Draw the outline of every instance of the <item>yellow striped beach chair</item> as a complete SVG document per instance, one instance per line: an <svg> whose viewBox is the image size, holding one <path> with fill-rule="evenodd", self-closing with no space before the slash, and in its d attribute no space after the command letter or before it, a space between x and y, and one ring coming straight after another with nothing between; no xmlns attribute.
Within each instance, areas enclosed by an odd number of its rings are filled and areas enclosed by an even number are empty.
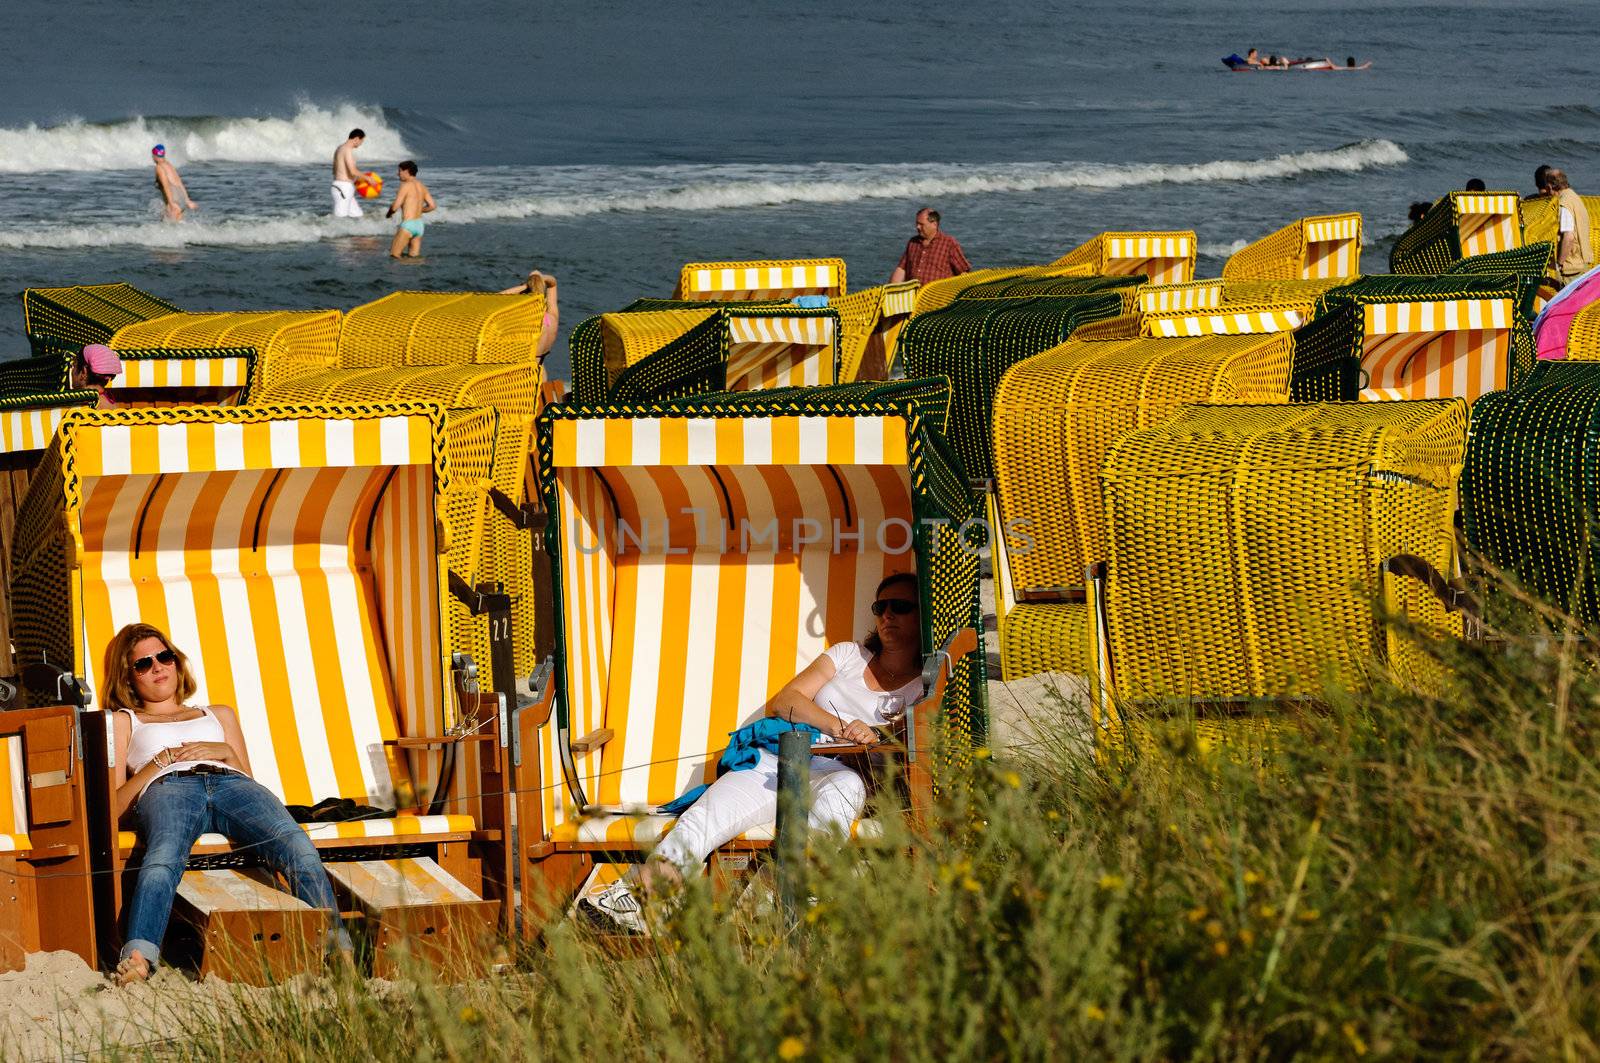
<svg viewBox="0 0 1600 1063"><path fill-rule="evenodd" d="M544 315L543 294L502 295L497 293L399 291L353 309L346 314L338 338L336 365L345 370L382 368L534 363Z"/></svg>
<svg viewBox="0 0 1600 1063"><path fill-rule="evenodd" d="M184 370L178 363L187 363L189 373L206 372L208 381L235 379L249 351L255 352L247 385L256 391L299 374L334 368L342 315L337 310L197 313L177 313L122 326L106 341L112 348L160 365L138 378L144 387L156 386L157 376L172 383L182 379Z"/></svg>
<svg viewBox="0 0 1600 1063"><path fill-rule="evenodd" d="M1555 196L1535 195L1522 198L1520 202L1522 222L1522 241L1524 245L1542 242L1557 244L1559 235L1558 227L1559 215ZM1591 246L1600 246L1600 196L1580 196L1589 213Z"/></svg>
<svg viewBox="0 0 1600 1063"><path fill-rule="evenodd" d="M74 952L91 965L97 962L92 901L89 824L85 804L83 750L75 708L70 705L0 712L0 971L22 969L27 953L62 950Z"/></svg>
<svg viewBox="0 0 1600 1063"><path fill-rule="evenodd" d="M797 296L808 295L841 296L846 293L846 266L841 258L711 262L692 262L683 266L672 298L677 300L723 302L760 301L787 301Z"/></svg>
<svg viewBox="0 0 1600 1063"><path fill-rule="evenodd" d="M899 337L914 308L918 284L915 280L872 287L830 299L829 306L840 313L841 336L838 379L839 383L888 379L895 365Z"/></svg>
<svg viewBox="0 0 1600 1063"><path fill-rule="evenodd" d="M877 582L894 571L916 571L921 589L928 697L912 711L912 773L928 773L932 734L940 734L952 770L960 769L972 736L983 731L983 665L976 648L978 552L961 545L962 526L979 517L956 458L941 438L949 389L942 381L715 394L636 406L553 405L541 421L540 448L558 590L558 640L551 702L519 723L519 813L525 927L561 909L595 863L639 860L674 823L659 808L712 777L729 732L759 715L766 700L832 643L858 638ZM765 848L773 835L762 827L735 843L735 848Z"/></svg>
<svg viewBox="0 0 1600 1063"><path fill-rule="evenodd" d="M1511 250L1523 246L1523 230L1520 199L1512 192L1451 192L1436 202L1420 220L1398 238L1390 253L1390 271L1395 274L1426 275L1440 274L1462 258Z"/></svg>
<svg viewBox="0 0 1600 1063"><path fill-rule="evenodd" d="M1144 275L1151 284L1172 284L1190 281L1194 276L1197 247L1196 233L1191 231L1132 232L1109 231L1097 235L1054 261L1051 265L1059 267L1089 266L1095 274L1113 276Z"/></svg>
<svg viewBox="0 0 1600 1063"><path fill-rule="evenodd" d="M458 740L446 731L459 722L451 633L444 606L454 544L445 539L446 515L491 475L493 413L418 403L194 407L73 412L64 419L19 514L13 583L18 651L23 665L46 658L103 687L101 654L118 628L140 619L160 626L189 654L199 686L194 703L225 703L237 708L256 778L291 806L342 797L394 812L372 820L311 825L306 828L379 942L414 924L443 947L489 930L500 907L477 895L505 896L504 829L508 826L497 720L492 714L477 729L486 739ZM123 830L108 845L102 939L109 942L135 837ZM195 848L192 869L239 859L223 838L206 836ZM412 884L387 900L362 884L397 876ZM439 765L453 758L455 787ZM380 951L379 968L392 969L393 955ZM104 730L103 713L86 715Z"/></svg>
<svg viewBox="0 0 1600 1063"><path fill-rule="evenodd" d="M998 549L993 559L1003 675L1009 681L1044 669L1090 676L1086 571L1109 560L1100 475L1107 450L1132 431L1166 420L1191 402L1280 403L1288 400L1293 346L1287 334L1275 331L1262 334L1213 334L1200 337L1087 341L1075 338L1017 364L1003 376L994 404L995 491L992 519Z"/></svg>
<svg viewBox="0 0 1600 1063"><path fill-rule="evenodd" d="M1362 229L1362 218L1358 212L1302 218L1250 244L1231 255L1223 267L1223 280L1302 280L1352 278L1359 275Z"/></svg>

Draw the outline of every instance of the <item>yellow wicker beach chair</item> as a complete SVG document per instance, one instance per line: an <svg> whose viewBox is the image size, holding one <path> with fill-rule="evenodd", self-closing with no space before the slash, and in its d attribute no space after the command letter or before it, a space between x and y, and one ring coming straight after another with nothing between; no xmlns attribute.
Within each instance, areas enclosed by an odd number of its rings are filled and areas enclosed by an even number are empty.
<svg viewBox="0 0 1600 1063"><path fill-rule="evenodd" d="M478 292L433 292L399 291L353 309L346 314L338 339L336 366L347 369L534 363L544 314L543 295L508 295Z"/></svg>
<svg viewBox="0 0 1600 1063"><path fill-rule="evenodd" d="M1353 212L1303 218L1246 246L1233 254L1223 266L1223 280L1298 280L1354 277L1359 275L1362 221L1360 214Z"/></svg>
<svg viewBox="0 0 1600 1063"><path fill-rule="evenodd" d="M1518 196L1510 192L1452 192L1438 200L1420 220L1398 238L1390 253L1390 271L1395 274L1426 275L1440 274L1462 258L1510 250L1523 246L1523 229Z"/></svg>
<svg viewBox="0 0 1600 1063"><path fill-rule="evenodd" d="M64 418L19 514L13 576L18 654L25 666L46 659L103 688L103 650L119 627L139 619L158 625L189 653L199 686L195 700L236 706L256 778L291 806L341 798L392 811L377 819L306 826L348 904L362 914L374 944L376 970L393 972L405 947L452 962L493 928L508 888L505 841L509 818L497 713L466 717L478 704L452 656L459 647L444 605L459 550L474 546L449 519L459 506L474 507L491 470L494 414L486 409L448 413L437 404L372 404L208 407L73 412ZM234 908L202 878L187 881L178 909L212 943L230 927L303 942L317 920L239 877ZM104 851L100 941L110 947L135 838L111 829ZM218 837L204 837L191 856L191 871L215 878L247 858ZM275 953L257 957L247 937L231 943L242 967L209 952L201 967L244 977L287 960ZM103 749L104 713L86 713L90 748ZM92 811L110 829L109 804Z"/></svg>
<svg viewBox="0 0 1600 1063"><path fill-rule="evenodd" d="M1096 236L1054 261L1051 265L1059 267L1089 266L1096 275L1145 275L1151 284L1171 284L1188 282L1194 277L1197 243L1194 231L1108 232Z"/></svg>
<svg viewBox="0 0 1600 1063"><path fill-rule="evenodd" d="M1045 669L1090 674L1084 595L1086 570L1109 559L1100 470L1109 447L1128 433L1171 417L1185 404L1200 401L1284 403L1289 396L1292 344L1282 333L1089 342L1075 338L1015 365L1003 378L995 400L994 431L997 530L1009 564L993 559L998 601L1016 602L1000 620L1001 661L1007 681Z"/></svg>
<svg viewBox="0 0 1600 1063"><path fill-rule="evenodd" d="M0 712L0 971L21 970L27 953L62 950L74 952L93 966L97 961L94 932L89 830L85 802L83 749L74 706L51 707Z"/></svg>
<svg viewBox="0 0 1600 1063"><path fill-rule="evenodd" d="M683 267L672 299L723 302L753 301L786 301L801 295L843 296L846 292L846 269L844 261L838 258L713 262L691 262Z"/></svg>
<svg viewBox="0 0 1600 1063"><path fill-rule="evenodd" d="M838 383L887 379L894 368L899 336L911 314L919 285L915 280L873 287L830 299L829 306L839 313L841 333Z"/></svg>
<svg viewBox="0 0 1600 1063"><path fill-rule="evenodd" d="M960 527L979 516L957 461L940 436L949 391L940 381L709 395L637 406L553 406L541 421L540 444L560 600L556 669L545 704L521 714L518 730L520 855L526 930L562 909L596 862L640 860L674 822L660 807L712 777L729 732L758 715L767 699L833 642L856 638L877 583L890 572L917 571L921 592L929 696L911 710L910 769L916 792L927 793L933 735L937 734L950 770L958 770L982 725L983 665L976 647L978 553L962 546ZM771 826L749 832L734 849L766 848Z"/></svg>
<svg viewBox="0 0 1600 1063"><path fill-rule="evenodd" d="M1600 303L1591 303L1572 318L1569 329L1565 360L1591 362L1600 361Z"/></svg>
<svg viewBox="0 0 1600 1063"><path fill-rule="evenodd" d="M1553 196L1535 195L1522 198L1520 205L1522 224L1522 244L1530 244L1540 242L1557 243L1559 235L1557 201ZM1589 212L1591 246L1600 246L1600 196L1580 196Z"/></svg>
<svg viewBox="0 0 1600 1063"><path fill-rule="evenodd" d="M341 320L338 310L319 311L280 311L171 314L123 326L106 342L119 352L140 352L141 359L153 363L148 375L138 377L140 387L163 386L155 381L181 381L185 371L207 373L207 379L219 382L236 379L241 357L254 350L249 387L257 392L288 378L335 367Z"/></svg>
<svg viewBox="0 0 1600 1063"><path fill-rule="evenodd" d="M1466 406L1460 399L1372 404L1193 406L1173 418L1123 437L1108 452L1102 473L1109 540L1109 563L1098 627L1106 639L1098 655L1109 667L1103 677L1110 704L1177 698L1215 704L1250 699L1317 698L1328 685L1359 690L1377 666L1385 666L1400 680L1429 685L1439 676L1401 629L1401 619L1445 635L1459 635L1462 621L1419 583L1390 569L1396 556L1410 555L1449 575L1455 567L1453 517L1466 441ZM1102 719L1102 736L1116 741L1121 719L1115 711ZM1219 708L1207 723L1227 736L1229 716Z"/></svg>

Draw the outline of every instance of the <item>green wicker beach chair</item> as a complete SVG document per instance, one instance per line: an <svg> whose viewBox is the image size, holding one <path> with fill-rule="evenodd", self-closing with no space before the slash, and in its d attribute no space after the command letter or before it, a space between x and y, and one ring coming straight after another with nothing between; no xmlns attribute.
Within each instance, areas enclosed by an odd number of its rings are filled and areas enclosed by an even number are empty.
<svg viewBox="0 0 1600 1063"><path fill-rule="evenodd" d="M1516 249L1524 244L1519 200L1513 192L1452 192L1438 200L1420 220L1398 238L1390 253L1389 268L1394 274L1431 275L1442 273L1463 258Z"/></svg>
<svg viewBox="0 0 1600 1063"><path fill-rule="evenodd" d="M878 582L888 573L914 571L919 582L928 698L908 711L911 791L926 795L936 741L945 771L958 775L984 729L984 663L975 638L979 629L977 509L959 459L942 439L949 394L946 382L925 380L709 394L655 403L549 406L539 424L540 469L549 513L548 551L557 564L558 636L552 678L539 705L520 713L514 730L524 928L536 929L562 910L596 863L638 860L673 825L661 807L697 784L711 781L729 732L761 713L764 702L832 643L857 638ZM773 835L769 824L732 843L733 850L763 850ZM871 838L875 824L863 820L855 833Z"/></svg>
<svg viewBox="0 0 1600 1063"><path fill-rule="evenodd" d="M36 356L54 356L66 351L75 354L84 346L95 343L108 343L117 330L128 325L179 312L179 308L128 284L114 284L26 289L22 294L24 327Z"/></svg>
<svg viewBox="0 0 1600 1063"><path fill-rule="evenodd" d="M1471 439L1461 483L1463 528L1469 545L1493 565L1511 574L1528 589L1589 624L1600 621L1600 538L1594 534L1600 510L1600 363L1543 361L1533 369L1522 386L1482 397L1473 408Z"/></svg>
<svg viewBox="0 0 1600 1063"><path fill-rule="evenodd" d="M1120 316L1137 288L1126 278L1086 278L1078 281L1093 294L1013 299L957 299L942 310L914 316L901 337L900 346L907 374L911 377L945 376L952 383L949 439L970 475L979 479L992 478L991 429L993 395L1004 372L1017 362L1062 343L1082 325Z"/></svg>

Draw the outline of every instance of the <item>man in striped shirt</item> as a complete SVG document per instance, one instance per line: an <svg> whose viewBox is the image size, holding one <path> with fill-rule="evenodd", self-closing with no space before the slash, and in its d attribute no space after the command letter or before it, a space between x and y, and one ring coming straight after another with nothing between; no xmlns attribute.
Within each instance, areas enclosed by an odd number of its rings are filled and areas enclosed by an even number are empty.
<svg viewBox="0 0 1600 1063"><path fill-rule="evenodd" d="M912 279L923 283L946 278L969 272L972 268L958 242L952 237L940 231L940 213L926 206L916 214L917 235L910 239L902 256L890 279L890 284Z"/></svg>

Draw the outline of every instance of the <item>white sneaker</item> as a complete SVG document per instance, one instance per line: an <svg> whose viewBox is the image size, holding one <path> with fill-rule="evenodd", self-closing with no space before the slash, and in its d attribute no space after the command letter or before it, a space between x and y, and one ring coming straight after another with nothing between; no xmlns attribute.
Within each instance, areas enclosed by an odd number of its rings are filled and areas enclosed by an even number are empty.
<svg viewBox="0 0 1600 1063"><path fill-rule="evenodd" d="M650 935L650 929L644 917L641 903L628 882L620 880L613 883L601 892L584 895L578 902L578 911L587 919L606 931L643 935Z"/></svg>

